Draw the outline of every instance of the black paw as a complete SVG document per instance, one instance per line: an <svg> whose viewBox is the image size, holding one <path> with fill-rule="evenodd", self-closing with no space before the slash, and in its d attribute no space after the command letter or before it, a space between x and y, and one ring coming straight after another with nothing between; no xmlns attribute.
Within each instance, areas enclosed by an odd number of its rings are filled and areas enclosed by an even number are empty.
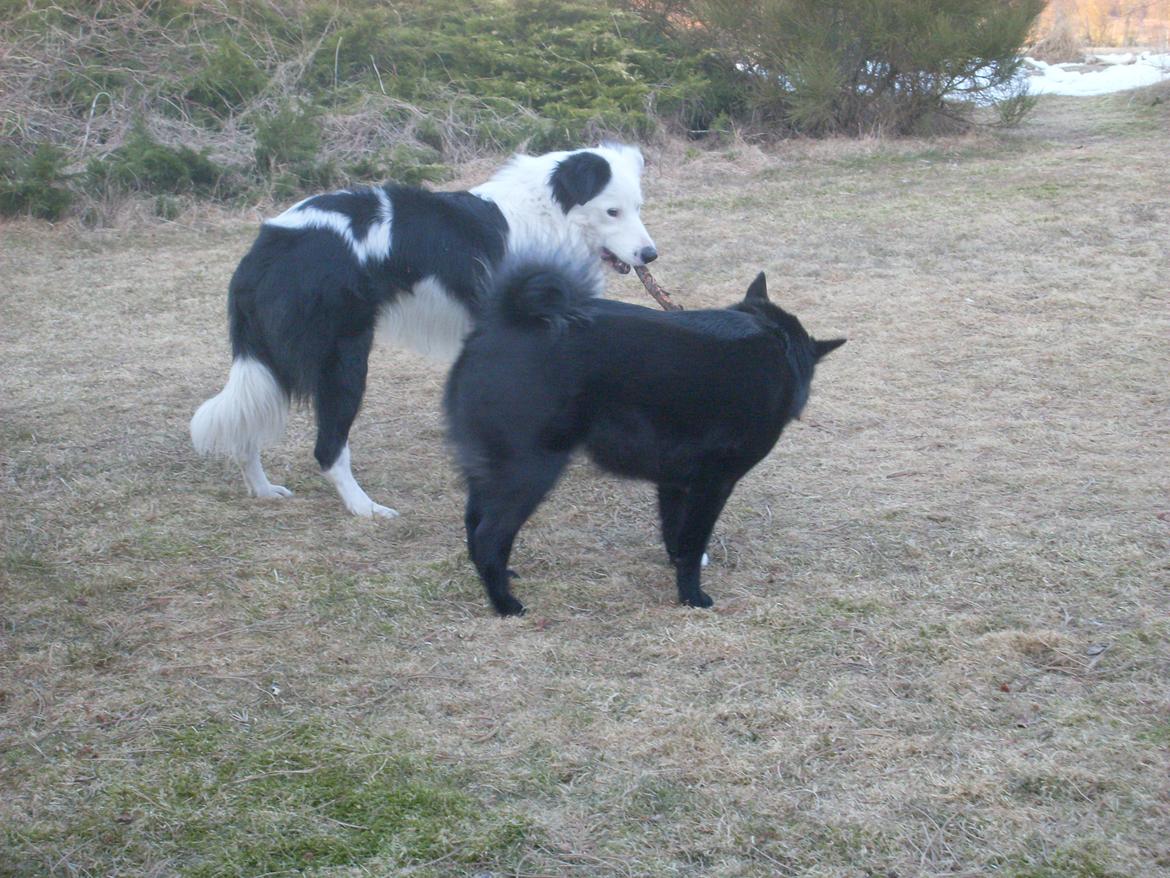
<svg viewBox="0 0 1170 878"><path fill-rule="evenodd" d="M525 614L526 610L522 603L510 595L493 602L494 607L498 614L502 616L517 616Z"/></svg>
<svg viewBox="0 0 1170 878"><path fill-rule="evenodd" d="M713 599L702 590L698 590L696 594L682 598L682 603L685 605L700 608L708 608L714 605Z"/></svg>

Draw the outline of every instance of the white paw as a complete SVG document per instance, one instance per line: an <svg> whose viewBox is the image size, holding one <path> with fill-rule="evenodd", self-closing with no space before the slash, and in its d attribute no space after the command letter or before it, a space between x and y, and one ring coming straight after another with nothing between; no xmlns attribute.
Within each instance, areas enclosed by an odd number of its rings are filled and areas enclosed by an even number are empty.
<svg viewBox="0 0 1170 878"><path fill-rule="evenodd" d="M709 565L709 557L707 553L704 553L701 559L701 567L705 567Z"/></svg>
<svg viewBox="0 0 1170 878"><path fill-rule="evenodd" d="M351 513L362 517L371 518L375 517L388 518L393 518L398 517L399 513L392 508L375 503L367 498L365 502L347 504L347 507Z"/></svg>
<svg viewBox="0 0 1170 878"><path fill-rule="evenodd" d="M260 489L255 492L255 496L262 499L276 499L293 496L293 492L283 486L275 485L270 485L266 488Z"/></svg>

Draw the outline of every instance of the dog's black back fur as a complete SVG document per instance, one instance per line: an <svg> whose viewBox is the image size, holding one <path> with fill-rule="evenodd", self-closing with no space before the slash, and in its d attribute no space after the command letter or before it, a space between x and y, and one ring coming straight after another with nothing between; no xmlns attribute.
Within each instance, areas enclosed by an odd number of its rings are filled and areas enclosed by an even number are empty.
<svg viewBox="0 0 1170 878"><path fill-rule="evenodd" d="M233 275L229 289L230 331L234 357L251 356L270 366L287 395L312 398L339 340L356 339L359 347L369 347L378 310L428 275L434 277L473 314L477 312L486 272L503 257L507 224L497 206L467 192L434 192L389 183L382 188L393 212L393 247L363 264L355 258L345 240L329 228L290 228L266 224ZM347 217L352 237L362 240L377 217L380 202L373 189L317 195L300 204L298 210L321 209Z"/></svg>
<svg viewBox="0 0 1170 878"><path fill-rule="evenodd" d="M845 340L819 342L809 336L796 318L767 301L765 275L759 274L743 301L725 310L666 312L595 298L588 271L570 260L526 261L505 268L498 277L496 304L469 339L449 378L445 400L451 438L469 490L465 520L469 552L497 612L508 616L524 609L509 591L507 562L515 535L559 477L573 450L583 445L593 460L608 471L657 483L662 533L668 555L675 565L681 602L705 608L713 602L700 588L700 564L712 529L736 482L772 449L785 425L803 409L817 360Z"/></svg>
<svg viewBox="0 0 1170 878"><path fill-rule="evenodd" d="M504 254L508 224L497 206L468 192L434 192L389 183L381 188L393 214L393 246L363 262L356 259L347 242L331 228L290 228L267 223L233 275L229 289L229 323L234 358L253 357L270 368L286 396L313 399L318 420L316 456L323 469L331 466L344 446L364 393L368 360L379 310L425 277L434 277L475 319L487 272ZM361 242L378 216L380 200L374 189L318 195L305 201L295 210L326 209L348 219L350 235Z"/></svg>

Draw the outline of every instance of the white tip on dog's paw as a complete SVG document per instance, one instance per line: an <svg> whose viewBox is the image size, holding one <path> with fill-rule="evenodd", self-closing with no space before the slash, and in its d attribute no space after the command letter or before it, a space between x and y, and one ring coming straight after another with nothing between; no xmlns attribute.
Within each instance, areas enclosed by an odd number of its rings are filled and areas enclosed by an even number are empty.
<svg viewBox="0 0 1170 878"><path fill-rule="evenodd" d="M256 497L262 499L278 499L293 496L293 492L285 487L278 485L270 485L265 489L260 490L255 493Z"/></svg>
<svg viewBox="0 0 1170 878"><path fill-rule="evenodd" d="M361 517L370 518L397 518L399 514L395 509L375 503L371 500L366 500L368 502L347 504L348 510L353 514Z"/></svg>
<svg viewBox="0 0 1170 878"><path fill-rule="evenodd" d="M709 557L707 553L704 553L701 559L701 567L705 567L709 565Z"/></svg>

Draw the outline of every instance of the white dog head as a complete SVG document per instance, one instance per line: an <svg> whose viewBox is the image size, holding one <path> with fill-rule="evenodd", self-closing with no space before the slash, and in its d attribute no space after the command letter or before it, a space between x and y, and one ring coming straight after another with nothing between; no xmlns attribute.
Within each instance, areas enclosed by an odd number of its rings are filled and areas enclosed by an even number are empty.
<svg viewBox="0 0 1170 878"><path fill-rule="evenodd" d="M587 246L599 253L600 257L620 273L627 273L632 265L641 266L657 258L657 250L641 220L640 213L643 202L640 181L644 163L640 150L634 147L606 142L599 147L571 152L557 162L548 180L555 201Z"/></svg>

